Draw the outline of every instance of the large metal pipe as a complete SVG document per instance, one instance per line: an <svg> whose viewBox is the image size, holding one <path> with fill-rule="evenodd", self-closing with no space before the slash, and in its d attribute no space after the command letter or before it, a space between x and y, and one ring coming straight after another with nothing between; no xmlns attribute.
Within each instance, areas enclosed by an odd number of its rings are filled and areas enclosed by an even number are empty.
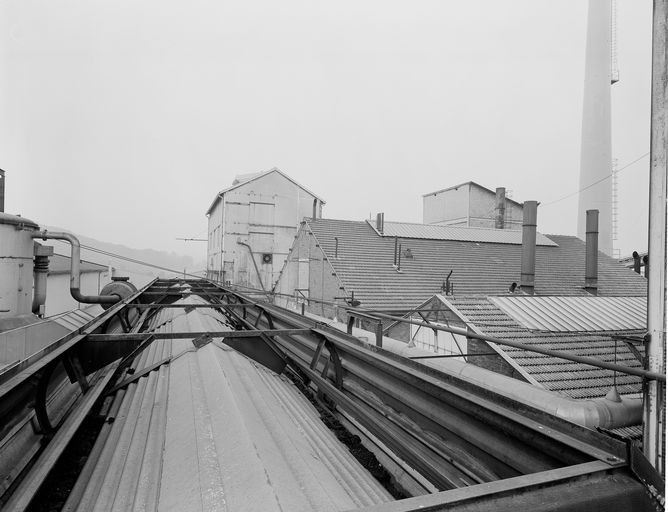
<svg viewBox="0 0 668 512"><path fill-rule="evenodd" d="M80 290L80 242L75 236L69 233L61 232L51 232L44 230L31 234L32 238L46 240L52 239L59 240L63 240L69 242L71 246L70 291L73 298L80 303L95 304L112 304L118 302L121 298L117 295L99 295L87 296L82 294Z"/></svg>
<svg viewBox="0 0 668 512"><path fill-rule="evenodd" d="M586 242L585 265L585 289L589 292L595 295L597 294L598 280L598 232L599 210L586 210Z"/></svg>
<svg viewBox="0 0 668 512"><path fill-rule="evenodd" d="M506 189L503 187L496 188L495 225L495 229L504 229L505 211L505 199Z"/></svg>
<svg viewBox="0 0 668 512"><path fill-rule="evenodd" d="M537 201L527 201L523 203L523 221L522 242L521 265L521 274L520 285L522 290L530 294L534 294L535 278L536 240L537 214Z"/></svg>
<svg viewBox="0 0 668 512"><path fill-rule="evenodd" d="M639 424L642 413L642 399L624 397L621 402L612 401L605 398L599 398L587 400L579 400L566 397L523 381L502 375L474 365L449 358L443 359L420 359L416 361L445 373L472 383L492 392L566 420L592 429L599 427L611 429ZM433 356L433 352L427 351L412 347L405 342L386 337L382 337L383 348L404 357ZM293 314L274 306L265 306L276 319ZM312 314L307 314L312 320L323 321L336 328L345 329L344 325ZM374 333L353 327L352 334L356 336L364 336L369 340L373 339ZM408 321L416 324L446 330L440 326L417 321ZM397 318L383 314L377 316L390 319ZM449 332L454 332L456 328L447 328ZM455 332L466 332L464 329Z"/></svg>
<svg viewBox="0 0 668 512"><path fill-rule="evenodd" d="M444 359L421 359L421 363L435 368L481 386L493 392L520 402L571 422L590 428L602 427L608 429L640 424L642 413L642 400L638 398L623 398L621 403L603 398L580 400L565 397L523 381L513 378L467 363L449 358ZM383 338L383 348L407 357L413 357L423 355L433 355L432 352L410 347L406 343L388 338Z"/></svg>

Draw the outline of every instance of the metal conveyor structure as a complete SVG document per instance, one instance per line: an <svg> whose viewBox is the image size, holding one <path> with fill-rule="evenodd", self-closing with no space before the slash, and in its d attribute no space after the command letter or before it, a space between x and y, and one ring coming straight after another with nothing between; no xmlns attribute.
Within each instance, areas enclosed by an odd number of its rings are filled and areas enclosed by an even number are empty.
<svg viewBox="0 0 668 512"><path fill-rule="evenodd" d="M205 483L201 474L197 485L165 476L179 460L176 442L194 436L200 448L205 437L218 454L226 451L225 438L241 435L242 425L216 438L220 423L235 421L227 399L242 414L256 415L267 427L244 435L256 452L238 454L241 460L258 456L269 473L283 463L263 454L263 442L272 454L271 442L277 443L288 467L295 469L302 450L315 453L327 469L320 480L298 474L298 486L316 510L315 495L330 477L345 488L340 502L333 491L323 510L387 511L388 512L452 510L657 510L663 506L664 483L636 447L501 396L481 386L408 359L300 314L203 279L157 280L114 306L78 331L66 336L35 355L0 372L0 463L4 485L0 502L7 510L32 510L59 460L72 449L72 440L85 418L92 414L106 418L98 438L67 499L63 510L172 509L179 496L200 492L198 510L235 510L226 477L229 454L210 463L212 482ZM395 499L367 479L334 447L317 446L330 441L310 417L310 404L295 406L294 382L363 443L392 476L391 484L409 498ZM246 507L270 494L277 510L286 509L286 496L265 487L282 485L276 478L245 479ZM59 374L77 384L79 396L57 422L49 398ZM315 432L304 448L288 435L273 439L271 421L281 421L281 429ZM286 400L276 409L296 410L284 420L280 410L265 415L272 403L251 410L245 401ZM238 389L248 396L236 401L223 395ZM30 451L30 457L18 457L11 446ZM29 436L21 426L30 421L33 427ZM149 419L142 420L148 408L155 409ZM240 450L246 441L239 441L230 450ZM235 379L250 379L244 388ZM203 467L204 451L195 463ZM172 395L187 394L181 403ZM208 369L212 358L221 363ZM126 449L120 441L130 435ZM132 459L141 444L142 455ZM282 446L288 436L293 444ZM185 377L180 382L177 366Z"/></svg>

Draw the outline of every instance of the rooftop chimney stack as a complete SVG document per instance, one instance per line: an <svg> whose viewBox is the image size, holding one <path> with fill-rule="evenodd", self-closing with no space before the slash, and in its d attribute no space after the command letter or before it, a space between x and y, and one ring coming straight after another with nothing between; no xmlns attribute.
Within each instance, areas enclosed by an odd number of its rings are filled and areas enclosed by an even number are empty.
<svg viewBox="0 0 668 512"><path fill-rule="evenodd" d="M595 295L597 292L598 282L598 232L599 210L586 210L586 243L585 266L585 290Z"/></svg>
<svg viewBox="0 0 668 512"><path fill-rule="evenodd" d="M527 201L523 203L523 221L522 242L521 265L521 274L520 285L521 289L529 294L533 295L534 291L535 275L536 239L537 215L537 201Z"/></svg>
<svg viewBox="0 0 668 512"><path fill-rule="evenodd" d="M384 230L384 213L379 213L377 214L376 223L376 228L379 233L383 234Z"/></svg>
<svg viewBox="0 0 668 512"><path fill-rule="evenodd" d="M0 170L0 213L6 212L5 211L5 171L1 169Z"/></svg>
<svg viewBox="0 0 668 512"><path fill-rule="evenodd" d="M496 190L495 222L495 229L504 229L505 207L505 199L506 191L504 187L497 187Z"/></svg>

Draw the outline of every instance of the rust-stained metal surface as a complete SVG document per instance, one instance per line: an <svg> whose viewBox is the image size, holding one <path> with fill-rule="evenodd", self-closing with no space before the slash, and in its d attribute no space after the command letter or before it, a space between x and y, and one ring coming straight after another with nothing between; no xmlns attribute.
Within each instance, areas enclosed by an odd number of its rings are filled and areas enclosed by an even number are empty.
<svg viewBox="0 0 668 512"><path fill-rule="evenodd" d="M320 420L317 411L285 376L279 376L223 344L218 337L197 350L191 339L155 340L132 366L136 372L170 356L172 361L116 393L109 417L114 422L87 481L79 483L80 501L70 503L71 510L200 510L289 511L342 510L390 501L391 497L360 465ZM219 331L229 329L220 313L204 309L164 309L152 320L149 330L154 332Z"/></svg>
<svg viewBox="0 0 668 512"><path fill-rule="evenodd" d="M646 317L647 303L646 297L568 297L564 296L522 297L490 297L490 301L527 329L554 332L572 332L617 331L645 329L647 321Z"/></svg>

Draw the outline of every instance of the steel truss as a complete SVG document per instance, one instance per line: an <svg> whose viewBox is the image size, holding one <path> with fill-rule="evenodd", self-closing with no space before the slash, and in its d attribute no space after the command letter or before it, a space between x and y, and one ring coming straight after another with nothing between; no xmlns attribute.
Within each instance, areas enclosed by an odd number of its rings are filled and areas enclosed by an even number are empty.
<svg viewBox="0 0 668 512"><path fill-rule="evenodd" d="M153 282L80 329L0 374L0 433L9 435L30 403L34 403L41 443L47 443L34 464L1 499L9 510L26 510L60 456L66 451L77 429L99 400L171 361L169 357L137 373L128 370L136 356L151 344L174 338L192 338L196 348L216 338L279 373L288 372L315 391L320 401L351 430L355 431L393 474L397 484L414 497L364 509L369 511L406 512L414 510L497 510L504 508L542 510L653 510L663 502L663 482L634 446L563 420L514 401L475 384L395 354L305 316L205 280L158 280ZM149 321L161 308L216 308L237 331L156 333L144 332ZM78 384L83 396L62 421L52 426L47 409L49 382L61 370L71 382ZM177 300L195 295L206 300L204 304L178 305Z"/></svg>

